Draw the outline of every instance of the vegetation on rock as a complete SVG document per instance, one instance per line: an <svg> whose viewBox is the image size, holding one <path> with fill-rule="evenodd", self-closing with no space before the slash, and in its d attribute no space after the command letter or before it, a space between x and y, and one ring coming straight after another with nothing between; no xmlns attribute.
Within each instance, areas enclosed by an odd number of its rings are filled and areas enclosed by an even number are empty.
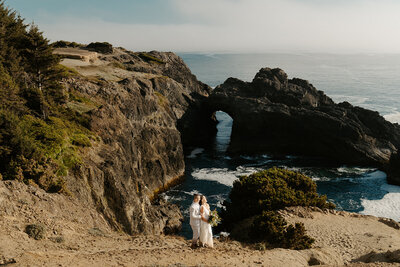
<svg viewBox="0 0 400 267"><path fill-rule="evenodd" d="M56 48L63 48L72 47L70 48L84 47L85 45L79 43L66 41L62 40L58 41L57 41L52 44L53 47Z"/></svg>
<svg viewBox="0 0 400 267"><path fill-rule="evenodd" d="M162 60L148 53L141 53L140 52L139 57L148 62L154 62L160 64L164 64L166 63Z"/></svg>
<svg viewBox="0 0 400 267"><path fill-rule="evenodd" d="M263 242L270 247L281 247L295 249L303 249L310 248L314 240L305 234L304 226L299 222L294 225L288 225L284 218L278 212L279 209L292 206L313 206L321 208L335 208L334 204L327 202L326 197L318 195L316 184L308 177L298 172L291 171L274 167L270 169L254 173L248 176L243 176L234 183L230 196L230 202L226 201L224 204L224 209L221 213L223 227L232 233L232 237L242 241L253 242Z"/></svg>
<svg viewBox="0 0 400 267"><path fill-rule="evenodd" d="M59 58L53 54L53 47L40 31L36 25L26 25L21 17L14 11L6 7L4 3L0 2L0 55L0 176L5 180L17 180L30 184L37 185L49 192L60 192L69 193L62 178L68 171L81 163L79 152L81 147L90 146L93 135L88 128L88 116L72 110L68 107L68 94L62 84L62 79L75 74L59 64Z"/></svg>

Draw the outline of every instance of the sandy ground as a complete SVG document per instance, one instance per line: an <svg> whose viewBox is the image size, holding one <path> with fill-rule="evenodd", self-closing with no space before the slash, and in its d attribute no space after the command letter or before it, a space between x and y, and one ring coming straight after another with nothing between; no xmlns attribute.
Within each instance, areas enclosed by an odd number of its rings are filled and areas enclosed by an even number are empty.
<svg viewBox="0 0 400 267"><path fill-rule="evenodd" d="M312 211L302 208L293 208L291 212L287 212L285 216L290 223L301 222L305 225L308 235L312 236L315 240L314 247L330 247L346 262L350 262L363 256L373 251L378 254L400 249L400 224L390 219L380 218L352 213L337 211Z"/></svg>
<svg viewBox="0 0 400 267"><path fill-rule="evenodd" d="M0 265L15 260L16 264L9 266L212 266L308 266L312 264L325 264L325 266L400 266L400 225L393 221L343 212L331 212L300 208L293 208L281 213L291 222L303 222L308 230L308 234L317 240L313 249L300 251L278 249L258 251L234 241L228 240L221 241L216 239L214 249L203 248L191 249L189 241L177 236L130 236L112 231L101 216L95 210L83 205L68 197L55 194L48 194L37 188L10 181L4 182L0 181ZM25 226L31 223L40 223L46 226L46 238L38 241L31 238L24 232Z"/></svg>

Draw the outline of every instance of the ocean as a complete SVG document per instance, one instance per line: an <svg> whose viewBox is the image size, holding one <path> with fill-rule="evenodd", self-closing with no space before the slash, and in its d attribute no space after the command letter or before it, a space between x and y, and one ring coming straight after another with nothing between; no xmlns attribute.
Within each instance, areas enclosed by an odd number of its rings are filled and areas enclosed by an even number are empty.
<svg viewBox="0 0 400 267"><path fill-rule="evenodd" d="M301 171L311 177L317 184L319 194L326 194L329 200L337 205L337 209L353 212L391 218L400 222L400 186L387 185L385 173L377 169L355 166L329 166L313 158L299 157L288 155L283 159L276 160L269 155L250 156L244 155L230 158L225 152L229 144L232 124L232 120L226 113L218 111L216 115L219 122L217 126L218 130L213 146L207 148L195 147L188 149L192 152L185 156L186 168L186 177L183 183L171 189L164 194L167 199L181 206L185 219L181 235L191 238L191 231L188 221L188 209L192 200L192 193L200 193L206 195L212 209L220 209L224 200L228 198L233 183L240 175L247 175L259 170L275 166ZM261 67L278 67L284 70L290 78L296 77L310 81L317 89L323 91L336 102L346 101L359 106L377 111L389 121L400 123L400 55L377 54L338 55L334 54L184 54L180 55L199 80L213 87L222 83L230 76L250 82Z"/></svg>

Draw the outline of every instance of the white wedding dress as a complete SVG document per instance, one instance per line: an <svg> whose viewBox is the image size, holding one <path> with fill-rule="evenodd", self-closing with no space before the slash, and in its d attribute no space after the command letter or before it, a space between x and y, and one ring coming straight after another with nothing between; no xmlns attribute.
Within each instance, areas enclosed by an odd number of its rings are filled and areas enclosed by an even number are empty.
<svg viewBox="0 0 400 267"><path fill-rule="evenodd" d="M200 242L203 246L212 247L213 247L213 239L212 228L210 224L201 220L200 229ZM203 216L204 216L206 220L208 220L210 212L203 204L201 207L203 211Z"/></svg>

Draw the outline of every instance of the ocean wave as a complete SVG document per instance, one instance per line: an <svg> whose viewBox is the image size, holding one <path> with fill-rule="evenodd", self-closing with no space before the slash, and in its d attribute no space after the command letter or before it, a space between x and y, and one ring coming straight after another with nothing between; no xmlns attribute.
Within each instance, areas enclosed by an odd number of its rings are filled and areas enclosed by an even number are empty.
<svg viewBox="0 0 400 267"><path fill-rule="evenodd" d="M361 177L363 181L364 180L386 179L386 174L383 172L375 168L351 167L344 166L337 168L327 169L327 172L322 173L317 170L313 168L307 167L281 166L287 169L293 171L301 172L309 177L314 181L318 181L327 182L325 181L336 182L347 181L359 183Z"/></svg>
<svg viewBox="0 0 400 267"><path fill-rule="evenodd" d="M393 123L399 123L400 125L400 112L396 111L396 112L390 114L384 115L384 118L388 121L392 122Z"/></svg>
<svg viewBox="0 0 400 267"><path fill-rule="evenodd" d="M197 155L202 153L204 152L204 148L195 148L187 158L188 158L192 159L197 157Z"/></svg>
<svg viewBox="0 0 400 267"><path fill-rule="evenodd" d="M400 222L400 205L399 207L400 199L400 187L387 184L381 185L381 190L388 192L382 199L378 200L373 200L361 199L361 204L364 208L364 210L360 212L361 214L378 216L379 217L384 217L393 219Z"/></svg>
<svg viewBox="0 0 400 267"><path fill-rule="evenodd" d="M236 180L241 176L245 175L249 175L262 169L258 168L249 166L239 166L234 170L230 170L226 168L209 168L195 169L192 173L193 178L199 180L203 180L214 181L227 186L232 187L235 180Z"/></svg>
<svg viewBox="0 0 400 267"><path fill-rule="evenodd" d="M377 170L376 168L369 168L355 167L351 167L343 166L336 169L335 172L339 174L352 174L361 175L367 173L373 172Z"/></svg>

